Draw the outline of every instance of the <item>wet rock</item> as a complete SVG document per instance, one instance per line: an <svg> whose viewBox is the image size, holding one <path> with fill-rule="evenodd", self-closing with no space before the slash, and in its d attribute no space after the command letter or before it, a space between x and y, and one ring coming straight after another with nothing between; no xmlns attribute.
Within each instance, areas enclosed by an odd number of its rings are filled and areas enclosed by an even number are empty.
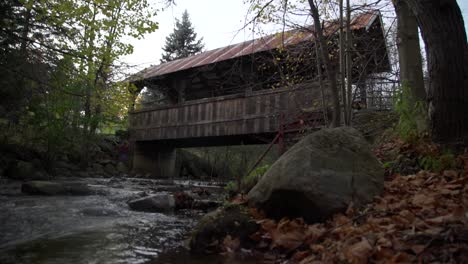
<svg viewBox="0 0 468 264"><path fill-rule="evenodd" d="M258 227L254 219L252 219L245 208L237 205L229 205L207 214L200 220L192 235L190 242L190 249L192 253L199 254L211 254L219 252L222 250L222 242L227 235L229 235L233 238L239 238L242 245L247 245L252 242L249 237L249 235L257 231Z"/></svg>
<svg viewBox="0 0 468 264"><path fill-rule="evenodd" d="M175 208L178 209L187 209L191 208L194 201L194 200L195 199L185 192L176 192L175 194L174 192L175 204Z"/></svg>
<svg viewBox="0 0 468 264"><path fill-rule="evenodd" d="M106 164L104 167L104 171L108 174L113 175L117 174L117 170L116 170L115 166L110 163Z"/></svg>
<svg viewBox="0 0 468 264"><path fill-rule="evenodd" d="M213 167L211 163L188 151L184 150L178 150L177 155L177 166L181 177L204 178L208 178L212 176L217 176L218 174L217 170Z"/></svg>
<svg viewBox="0 0 468 264"><path fill-rule="evenodd" d="M205 211L219 207L222 205L222 202L213 200L194 200L192 204L192 209L205 210Z"/></svg>
<svg viewBox="0 0 468 264"><path fill-rule="evenodd" d="M97 174L103 175L104 173L104 168L101 164L97 163L94 163L92 166L93 171Z"/></svg>
<svg viewBox="0 0 468 264"><path fill-rule="evenodd" d="M137 211L152 212L161 212L170 211L175 208L175 201L174 196L167 194L157 194L153 195L134 200L128 202L129 207L133 210Z"/></svg>
<svg viewBox="0 0 468 264"><path fill-rule="evenodd" d="M127 167L123 162L119 162L117 165L117 171L120 173L126 173L128 172L128 168Z"/></svg>
<svg viewBox="0 0 468 264"><path fill-rule="evenodd" d="M97 161L104 166L108 164L112 164L114 161L110 159L104 159Z"/></svg>
<svg viewBox="0 0 468 264"><path fill-rule="evenodd" d="M323 221L335 213L345 210L352 201L356 207L372 201L373 197L380 194L383 189L384 171L381 164L372 153L370 146L357 130L347 127L331 129L324 129L309 135L295 145L278 159L248 194L249 203L264 210L270 217L279 218L285 216L302 217L309 222Z"/></svg>
<svg viewBox="0 0 468 264"><path fill-rule="evenodd" d="M54 164L56 168L58 168L70 170L77 170L78 168L77 166L68 162L64 161L56 161L58 162L54 162L56 163Z"/></svg>
<svg viewBox="0 0 468 264"><path fill-rule="evenodd" d="M62 183L47 181L28 181L30 182L23 183L20 190L24 193L34 195L91 195L96 193L91 189L85 184L77 182L72 182Z"/></svg>
<svg viewBox="0 0 468 264"><path fill-rule="evenodd" d="M85 178L91 177L90 176L90 174L86 171L80 171L77 173L78 177Z"/></svg>
<svg viewBox="0 0 468 264"><path fill-rule="evenodd" d="M196 194L201 197L204 196L210 196L211 194L208 189L202 188L196 188L192 189L192 192Z"/></svg>
<svg viewBox="0 0 468 264"><path fill-rule="evenodd" d="M41 169L43 168L39 168L32 163L34 162L30 162L19 160L17 161L12 163L6 172L6 176L9 178L17 180L44 180L49 178L49 176Z"/></svg>
<svg viewBox="0 0 468 264"><path fill-rule="evenodd" d="M33 174L32 180L49 180L51 178L46 172L42 171L38 170L40 171L35 171Z"/></svg>

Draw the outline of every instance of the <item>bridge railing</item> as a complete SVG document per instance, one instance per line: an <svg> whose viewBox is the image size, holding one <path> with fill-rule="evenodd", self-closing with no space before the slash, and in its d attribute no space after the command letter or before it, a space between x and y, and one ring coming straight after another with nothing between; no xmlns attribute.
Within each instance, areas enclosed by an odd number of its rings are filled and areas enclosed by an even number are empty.
<svg viewBox="0 0 468 264"><path fill-rule="evenodd" d="M281 114L288 119L295 118L298 112L321 112L320 89L316 83L308 83L295 88L290 88L258 91L248 95L241 94L190 101L181 104L158 107L136 111L130 114L130 127L133 140L140 141L176 139L221 136L272 133L278 132L281 123Z"/></svg>

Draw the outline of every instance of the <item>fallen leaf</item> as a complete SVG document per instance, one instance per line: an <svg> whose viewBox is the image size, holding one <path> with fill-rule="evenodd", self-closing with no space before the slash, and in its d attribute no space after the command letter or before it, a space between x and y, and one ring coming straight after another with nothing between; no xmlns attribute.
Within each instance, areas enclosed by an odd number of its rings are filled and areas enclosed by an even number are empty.
<svg viewBox="0 0 468 264"><path fill-rule="evenodd" d="M363 239L363 240L350 246L346 249L345 250L344 254L346 258L349 262L354 264L361 263L368 263L368 259L370 256L372 252L372 247L368 241L367 239Z"/></svg>
<svg viewBox="0 0 468 264"><path fill-rule="evenodd" d="M412 202L412 204L416 206L423 207L426 205L430 205L435 203L435 201L434 197L426 195L427 194L417 194L413 197Z"/></svg>
<svg viewBox="0 0 468 264"><path fill-rule="evenodd" d="M404 252L399 252L390 260L391 262L389 263L413 263L416 259L415 257Z"/></svg>
<svg viewBox="0 0 468 264"><path fill-rule="evenodd" d="M229 252L233 252L237 250L238 249L240 245L240 241L239 238L233 238L229 235L228 235L224 238L223 242L223 246L225 250L225 251Z"/></svg>
<svg viewBox="0 0 468 264"><path fill-rule="evenodd" d="M305 231L305 242L308 244L310 244L314 242L323 235L326 231L326 230L322 225L318 224L313 224L315 225L309 225Z"/></svg>
<svg viewBox="0 0 468 264"><path fill-rule="evenodd" d="M465 211L463 207L459 206L453 210L452 213L432 218L426 220L427 223L439 225L441 224L450 223L456 222L464 220L465 216Z"/></svg>
<svg viewBox="0 0 468 264"><path fill-rule="evenodd" d="M298 231L300 230L285 232L280 231L282 230L274 230L271 235L272 235L272 243L271 248L281 247L288 250L293 250L299 247L303 242L305 237L305 233Z"/></svg>
<svg viewBox="0 0 468 264"><path fill-rule="evenodd" d="M426 247L423 245L413 245L412 244L411 249L414 253L418 255L424 251Z"/></svg>
<svg viewBox="0 0 468 264"><path fill-rule="evenodd" d="M297 251L291 258L291 260L295 262L299 262L303 260L309 256L310 254L310 252L308 251Z"/></svg>

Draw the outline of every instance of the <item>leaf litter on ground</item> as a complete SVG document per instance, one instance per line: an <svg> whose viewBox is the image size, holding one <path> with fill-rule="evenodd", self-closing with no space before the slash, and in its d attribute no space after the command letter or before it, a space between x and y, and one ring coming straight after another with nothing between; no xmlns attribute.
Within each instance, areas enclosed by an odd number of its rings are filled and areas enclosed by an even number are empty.
<svg viewBox="0 0 468 264"><path fill-rule="evenodd" d="M374 202L359 210L351 205L345 213L337 214L325 223L307 224L300 218L293 219L285 218L278 221L266 218L262 212L254 208L248 209L261 228L249 237L256 243L254 250L257 255L262 255L263 263L399 263L468 263L468 156L459 157L464 166L459 170L446 170L439 173L424 171L404 176L396 174L386 181L383 194L375 198ZM228 250L235 248L243 248L230 237L225 240Z"/></svg>

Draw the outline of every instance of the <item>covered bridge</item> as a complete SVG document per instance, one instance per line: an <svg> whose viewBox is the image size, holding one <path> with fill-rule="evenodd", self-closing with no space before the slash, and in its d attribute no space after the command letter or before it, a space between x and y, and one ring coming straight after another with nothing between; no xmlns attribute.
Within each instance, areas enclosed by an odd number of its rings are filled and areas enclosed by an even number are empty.
<svg viewBox="0 0 468 264"><path fill-rule="evenodd" d="M149 172L158 177L172 177L175 173L175 148L184 147L268 143L279 134L294 135L307 129L317 129L324 125L324 114L328 108L328 89L317 84L319 70L323 67L317 63L314 31L309 28L298 30L288 31L208 51L189 57L150 67L133 76L131 80L140 90L144 88L156 90L159 97L154 105L133 111L130 115L130 132L134 155L133 162L133 170ZM353 83L359 84L367 75L390 70L380 12L369 12L356 15L351 24L353 39L352 57L353 61ZM334 64L337 68L338 48L337 23L327 23L325 30ZM365 98L361 90L359 96Z"/></svg>

